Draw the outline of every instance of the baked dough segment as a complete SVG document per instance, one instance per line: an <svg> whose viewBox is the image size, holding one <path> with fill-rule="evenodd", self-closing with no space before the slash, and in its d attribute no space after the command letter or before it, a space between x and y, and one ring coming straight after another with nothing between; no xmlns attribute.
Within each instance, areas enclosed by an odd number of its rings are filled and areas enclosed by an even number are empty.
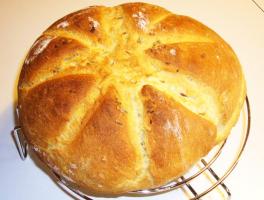
<svg viewBox="0 0 264 200"><path fill-rule="evenodd" d="M115 194L125 191L135 190L140 188L149 182L143 179L140 181L136 180L140 173L143 167L143 161L142 154L134 141L133 137L137 137L130 129L128 119L128 113L123 111L123 106L117 91L113 86L110 86L105 94L99 99L99 103L91 116L83 121L83 127L81 131L77 133L73 141L65 149L65 151L54 151L59 161L59 168L64 170L60 173L78 183L78 185L85 188L89 187L89 192L96 193L102 192Z"/></svg>
<svg viewBox="0 0 264 200"><path fill-rule="evenodd" d="M150 160L150 172L154 180L154 184L158 186L163 184L167 181L178 177L191 167L197 160L206 155L215 144L216 132L216 126L187 109L179 103L170 98L149 85L145 85L142 89L141 93L144 106L144 118L146 133L146 145Z"/></svg>
<svg viewBox="0 0 264 200"><path fill-rule="evenodd" d="M127 20L128 20L126 24L127 26L131 26L132 29L139 32L146 32L155 24L159 21L171 14L171 13L164 9L164 8L145 3L128 3L120 5L125 13L124 14Z"/></svg>
<svg viewBox="0 0 264 200"><path fill-rule="evenodd" d="M47 79L54 76L58 73L66 68L70 68L72 65L76 65L76 62L78 62L77 66L82 66L82 61L81 57L84 57L86 47L77 41L73 39L66 38L62 36L55 36L43 35L36 41L30 50L25 60L24 65L21 72L19 80L19 89L26 89L45 81Z"/></svg>
<svg viewBox="0 0 264 200"><path fill-rule="evenodd" d="M23 121L22 128L30 144L32 144L40 149L47 149L57 145L58 143L58 137L66 125L71 119L77 107L86 97L89 92L96 82L93 76L89 75L69 75L61 78L54 79L38 85L30 90L25 97L20 98L19 106L21 113L21 121Z"/></svg>
<svg viewBox="0 0 264 200"><path fill-rule="evenodd" d="M94 7L89 7L89 9L84 9L70 14L64 17L53 24L47 29L47 33L51 31L58 30L65 30L76 34L80 36L90 37L88 38L92 40L92 41L101 43L105 41L104 39L106 39L106 34L104 30L104 25L103 27L101 23L102 21L102 17L107 13L105 13L108 8L103 6L92 6Z"/></svg>

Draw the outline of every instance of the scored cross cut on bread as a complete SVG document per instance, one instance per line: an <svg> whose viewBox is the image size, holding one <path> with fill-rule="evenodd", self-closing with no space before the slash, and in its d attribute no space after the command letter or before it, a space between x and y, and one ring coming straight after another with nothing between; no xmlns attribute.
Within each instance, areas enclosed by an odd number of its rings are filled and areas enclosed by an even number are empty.
<svg viewBox="0 0 264 200"><path fill-rule="evenodd" d="M34 43L25 60L20 76L18 90L21 126L27 140L38 155L50 168L66 179L91 193L104 194L120 194L136 190L157 187L177 178L184 173L217 144L226 139L237 120L246 95L245 83L241 67L235 54L231 48L221 37L204 25L189 17L176 15L160 7L143 3L129 3L113 7L95 6L67 15L50 26Z"/></svg>

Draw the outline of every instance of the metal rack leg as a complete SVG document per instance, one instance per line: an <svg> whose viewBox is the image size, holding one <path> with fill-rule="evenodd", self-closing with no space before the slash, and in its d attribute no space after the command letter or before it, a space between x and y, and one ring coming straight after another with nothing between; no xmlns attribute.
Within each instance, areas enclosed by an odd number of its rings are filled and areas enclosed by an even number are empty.
<svg viewBox="0 0 264 200"><path fill-rule="evenodd" d="M21 131L21 127L17 126L19 127L15 127L13 131L12 130L14 140L16 145L21 159L24 160L26 159L27 155L27 146L28 148L27 142L26 142L22 132Z"/></svg>
<svg viewBox="0 0 264 200"><path fill-rule="evenodd" d="M228 197L229 200L231 199L231 193L228 187L222 182L221 184L220 182L220 184L226 193L227 193ZM218 181L220 179L219 177L211 167L209 167L208 170L214 178ZM205 166L208 164L204 159L201 159L202 164Z"/></svg>
<svg viewBox="0 0 264 200"><path fill-rule="evenodd" d="M69 186L66 182L61 179L60 175L59 175L55 172L53 170L53 173L55 176L57 180L58 185L64 190L69 192L70 191L77 195L78 196L86 200L92 200L94 199L90 198L87 196L83 194L77 190L74 189Z"/></svg>
<svg viewBox="0 0 264 200"><path fill-rule="evenodd" d="M194 196L195 197L197 197L198 195L198 194L195 190L191 185L190 183L186 182L185 184L190 191ZM182 175L180 178L183 182L185 179ZM194 200L195 199L197 198L194 198Z"/></svg>

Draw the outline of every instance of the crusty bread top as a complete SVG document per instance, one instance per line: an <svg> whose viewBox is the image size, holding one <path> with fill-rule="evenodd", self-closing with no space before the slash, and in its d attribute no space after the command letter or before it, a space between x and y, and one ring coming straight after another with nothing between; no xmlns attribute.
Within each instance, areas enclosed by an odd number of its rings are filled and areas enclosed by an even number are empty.
<svg viewBox="0 0 264 200"><path fill-rule="evenodd" d="M239 62L231 47L213 31L190 17L176 15L160 7L143 3L129 3L114 7L94 6L68 15L54 23L34 43L25 60L21 73L18 87L21 122L24 134L31 145L45 163L62 176L88 191L101 194L108 193L120 193L159 186L181 175L199 159L208 153L212 147L226 138L238 118L245 96L245 83Z"/></svg>

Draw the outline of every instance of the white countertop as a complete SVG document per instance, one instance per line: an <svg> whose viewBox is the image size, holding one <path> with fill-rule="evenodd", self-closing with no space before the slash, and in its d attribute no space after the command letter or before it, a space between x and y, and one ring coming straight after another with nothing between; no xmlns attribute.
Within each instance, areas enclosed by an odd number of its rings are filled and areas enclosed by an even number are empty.
<svg viewBox="0 0 264 200"><path fill-rule="evenodd" d="M39 200L50 199L59 200L70 199L72 198L60 190L52 180L29 159L24 162L20 159L10 133L14 125L13 118L16 87L16 82L20 68L20 63L29 48L37 37L54 21L69 13L91 5L99 4L108 5L116 5L125 1L118 0L104 1L103 0L91 1L52 0L40 1L26 0L22 1L16 0L2 0L0 8L0 99L0 199L7 200ZM144 1L146 2L158 4L176 13L181 14L188 15L202 22L214 30L224 38L233 48L237 54L243 67L247 82L248 94L251 103L252 121L252 125L250 137L244 153L237 167L225 182L232 191L233 200L263 199L264 179L264 121L263 119L264 107L264 13L250 0L216 0L212 1L208 0L161 1ZM154 196L150 199L177 199L169 193L162 197ZM260 7L264 8L264 0L256 0Z"/></svg>

